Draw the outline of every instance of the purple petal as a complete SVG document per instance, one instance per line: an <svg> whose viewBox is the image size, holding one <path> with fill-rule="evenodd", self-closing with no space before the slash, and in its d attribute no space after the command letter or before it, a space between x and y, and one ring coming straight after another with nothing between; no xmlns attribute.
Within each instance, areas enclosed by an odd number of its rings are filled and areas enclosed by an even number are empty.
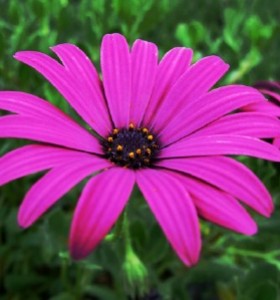
<svg viewBox="0 0 280 300"><path fill-rule="evenodd" d="M119 34L108 34L103 37L101 48L101 66L106 97L114 125L118 128L127 127L129 123L129 115L131 99L131 58L128 45L125 38Z"/></svg>
<svg viewBox="0 0 280 300"><path fill-rule="evenodd" d="M242 164L230 158L216 156L218 157L206 157L192 158L172 159L164 160L157 163L158 166L186 173L203 180L239 199L255 210L259 213L267 217L269 217L273 210L273 204L271 196L261 181L256 177L254 173Z"/></svg>
<svg viewBox="0 0 280 300"><path fill-rule="evenodd" d="M3 185L9 182L24 176L55 167L64 164L73 160L78 160L86 158L91 158L92 155L85 153L54 147L42 145L27 145L9 152L0 158L0 185Z"/></svg>
<svg viewBox="0 0 280 300"><path fill-rule="evenodd" d="M130 121L138 127L142 120L145 111L151 96L156 74L157 68L158 52L157 48L155 44L140 40L136 40L133 45L131 54L132 82L132 91L130 107Z"/></svg>
<svg viewBox="0 0 280 300"><path fill-rule="evenodd" d="M184 263L189 266L196 264L199 258L201 243L198 217L191 198L186 190L180 182L173 176L164 171L158 171L150 169L144 169L136 173L136 180L138 185L155 216L171 245L177 254Z"/></svg>
<svg viewBox="0 0 280 300"><path fill-rule="evenodd" d="M269 90L264 89L260 89L258 90L267 96L271 97L279 102L280 102L280 94Z"/></svg>
<svg viewBox="0 0 280 300"><path fill-rule="evenodd" d="M274 116L280 117L280 107L279 107L273 103L271 103L266 100L262 101L259 101L242 107L242 111L255 112L259 112L268 114Z"/></svg>
<svg viewBox="0 0 280 300"><path fill-rule="evenodd" d="M32 187L27 193L20 207L18 215L18 221L20 226L25 228L31 225L56 202L76 185L88 176L102 169L110 167L112 165L108 161L93 156L89 158L81 158L75 161L71 160L67 163L61 166L56 167L50 171L36 183Z"/></svg>
<svg viewBox="0 0 280 300"><path fill-rule="evenodd" d="M67 115L59 109L50 103L34 95L22 92L14 91L0 91L0 109L19 114L23 116L29 117L36 118L40 120L50 121L54 121L58 123L63 123L66 127L73 128L70 130L86 131L81 127L73 120Z"/></svg>
<svg viewBox="0 0 280 300"><path fill-rule="evenodd" d="M255 222L245 209L243 208L235 198L228 194L200 181L193 179L189 177L185 177L186 186L194 201L195 205L198 210L199 215L208 220L219 225L230 229L240 233L248 235L254 235L257 231L257 226Z"/></svg>
<svg viewBox="0 0 280 300"><path fill-rule="evenodd" d="M40 73L58 90L85 121L94 129L98 132L98 130L101 130L100 134L102 134L106 128L100 128L99 124L95 120L101 117L95 116L99 114L94 107L94 99L90 98L88 93L83 92L85 88L81 87L81 83L77 79L80 75L72 73L57 61L47 55L39 52L31 51L23 51L15 54L15 58L20 61L32 67ZM97 85L100 83L96 83L96 87Z"/></svg>
<svg viewBox="0 0 280 300"><path fill-rule="evenodd" d="M149 124L153 118L156 112L162 104L165 97L169 92L172 87L184 72L188 69L192 59L192 50L187 48L178 47L172 49L164 55L158 67L155 84L154 86L152 95L146 111L144 117L143 124Z"/></svg>
<svg viewBox="0 0 280 300"><path fill-rule="evenodd" d="M270 81L260 81L255 84L254 83L254 87L260 90L261 89L277 90L280 89L280 82Z"/></svg>
<svg viewBox="0 0 280 300"><path fill-rule="evenodd" d="M49 143L62 146L79 150L92 152L95 153L103 153L100 144L94 136L82 129L70 127L69 128L63 124L60 124L54 121L48 121L44 119L40 120L36 118L14 115L9 115L0 118L0 138L20 138Z"/></svg>
<svg viewBox="0 0 280 300"><path fill-rule="evenodd" d="M70 44L62 44L51 48L58 56L69 73L75 76L76 81L79 83L79 91L85 99L85 104L90 114L91 120L90 124L100 135L105 136L109 134L112 128L112 126L106 102L103 96L102 89L102 85L97 72L94 66L90 60L83 51L80 50L77 46Z"/></svg>
<svg viewBox="0 0 280 300"><path fill-rule="evenodd" d="M88 255L104 237L112 227L123 210L128 200L135 182L135 177L134 172L126 169L119 168L115 168L104 172L90 180L87 184L83 191L76 208L71 226L70 241L70 246L71 256L75 259L80 259Z"/></svg>
<svg viewBox="0 0 280 300"><path fill-rule="evenodd" d="M273 145L279 149L280 149L280 137L278 137L274 139L273 144Z"/></svg>
<svg viewBox="0 0 280 300"><path fill-rule="evenodd" d="M214 90L202 97L197 99L193 99L187 103L181 113L177 115L170 121L159 135L164 145L171 143L182 138L225 115L237 109L246 105L257 101L258 100L264 101L264 97L254 88L243 86L230 86L222 87Z"/></svg>
<svg viewBox="0 0 280 300"><path fill-rule="evenodd" d="M259 138L272 138L276 136L280 136L280 123L278 119L273 117L273 116L262 113L254 112L241 113L231 114L217 120L213 122L207 126L192 134L192 137L212 135L219 134L225 134L242 135L254 137Z"/></svg>
<svg viewBox="0 0 280 300"><path fill-rule="evenodd" d="M268 143L253 137L233 135L221 135L202 136L186 138L179 141L161 150L159 156L160 158L179 157L204 156L213 155L242 155L251 156L268 160L275 161L280 161L280 151L274 146Z"/></svg>
<svg viewBox="0 0 280 300"><path fill-rule="evenodd" d="M169 123L172 118L176 118L178 114L189 102L193 102L193 100L199 98L205 94L224 74L228 70L229 66L217 56L210 56L202 59L190 67L179 79L166 96L162 105L155 115L149 127L155 131L158 132L164 128Z"/></svg>

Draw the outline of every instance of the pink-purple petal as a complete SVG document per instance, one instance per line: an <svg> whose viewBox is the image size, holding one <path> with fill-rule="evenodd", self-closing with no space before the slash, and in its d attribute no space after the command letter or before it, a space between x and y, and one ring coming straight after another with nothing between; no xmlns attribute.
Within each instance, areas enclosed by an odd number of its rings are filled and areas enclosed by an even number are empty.
<svg viewBox="0 0 280 300"><path fill-rule="evenodd" d="M186 104L182 111L167 123L165 127L159 135L163 144L166 145L182 138L225 115L246 105L258 101L265 101L264 97L259 92L253 88L239 85L232 85L215 89L202 97L201 98L193 99Z"/></svg>
<svg viewBox="0 0 280 300"><path fill-rule="evenodd" d="M114 125L118 128L127 127L129 123L130 104L132 100L131 97L131 56L129 52L129 47L125 38L119 34L108 34L103 37L101 48L101 65L105 94Z"/></svg>
<svg viewBox="0 0 280 300"><path fill-rule="evenodd" d="M141 40L136 40L133 45L131 52L131 61L132 83L130 110L130 121L137 126L139 126L141 122L152 93L153 88L157 69L158 55L158 51L156 45L152 43Z"/></svg>
<svg viewBox="0 0 280 300"><path fill-rule="evenodd" d="M189 266L196 264L198 260L201 247L201 242L198 217L196 210L190 197L187 191L180 182L173 176L162 170L143 169L136 173L136 180L139 187L162 229L177 254L184 263Z"/></svg>
<svg viewBox="0 0 280 300"><path fill-rule="evenodd" d="M259 89L259 91L267 96L271 97L279 102L280 102L280 94L272 91L271 90L263 89Z"/></svg>
<svg viewBox="0 0 280 300"><path fill-rule="evenodd" d="M0 138L16 138L27 139L61 146L78 150L91 152L94 153L103 153L99 142L95 137L83 129L79 130L79 127L75 128L66 126L57 122L44 119L40 120L38 118L34 118L16 115L9 115L0 118Z"/></svg>
<svg viewBox="0 0 280 300"><path fill-rule="evenodd" d="M153 92L144 116L143 124L150 124L156 112L162 104L165 97L169 92L172 87L184 72L186 72L191 62L193 53L191 49L182 47L178 47L172 49L166 53L160 62L157 71Z"/></svg>
<svg viewBox="0 0 280 300"><path fill-rule="evenodd" d="M258 101L251 104L245 105L246 106L242 107L242 111L253 112L259 112L278 117L280 117L280 107L276 105L273 103L266 101L268 100L264 100L262 101Z"/></svg>
<svg viewBox="0 0 280 300"><path fill-rule="evenodd" d="M259 138L272 138L278 135L280 136L280 121L276 118L272 116L263 113L255 112L242 112L228 115L213 122L207 126L192 134L192 137L212 135L219 134L225 134L242 135Z"/></svg>
<svg viewBox="0 0 280 300"><path fill-rule="evenodd" d="M91 114L91 122L89 123L100 135L105 136L109 134L112 128L110 117L107 106L106 101L104 98L102 90L102 85L98 75L97 71L92 63L85 53L76 46L71 44L61 44L51 48L58 56L69 73L74 75L75 79L78 84L79 91L85 102L87 108Z"/></svg>
<svg viewBox="0 0 280 300"><path fill-rule="evenodd" d="M255 222L246 210L239 203L236 199L229 194L217 189L212 186L197 180L190 177L185 176L184 180L187 189L191 195L200 216L201 216L207 220L217 224L221 226L235 231L247 235L254 235L257 231L257 226Z"/></svg>
<svg viewBox="0 0 280 300"><path fill-rule="evenodd" d="M159 161L156 165L165 168L182 172L193 176L213 185L237 198L264 216L269 217L273 210L273 202L271 196L263 184L253 172L239 162L233 159L225 157L220 157L206 157L171 159Z"/></svg>
<svg viewBox="0 0 280 300"><path fill-rule="evenodd" d="M97 114L89 108L94 105L94 99L89 98L88 94L84 94L81 90L80 83L76 80L77 74L73 74L57 61L49 56L45 54L39 52L33 51L24 51L20 52L17 52L14 57L18 60L28 65L36 70L40 73L57 89L84 120L94 129L98 131L99 127L95 128L96 123L95 118Z"/></svg>
<svg viewBox="0 0 280 300"><path fill-rule="evenodd" d="M81 127L72 119L62 111L50 103L34 95L22 92L14 91L0 91L0 110L5 110L9 112L15 113L23 116L35 118L39 120L45 120L46 122L50 121L54 121L60 124L61 123L70 128L73 132L78 131L80 135L82 131L86 131Z"/></svg>
<svg viewBox="0 0 280 300"><path fill-rule="evenodd" d="M70 248L71 256L75 259L79 259L83 258L89 254L104 237L112 227L123 210L128 200L133 188L135 181L135 176L133 171L126 169L114 168L100 174L89 181L83 191L76 208L75 211L71 227L70 240Z"/></svg>
<svg viewBox="0 0 280 300"><path fill-rule="evenodd" d="M181 157L204 156L229 155L242 155L249 156L280 162L280 151L274 146L269 143L250 136L228 135L219 134L218 135L191 137L183 139L167 147L162 149L159 155L160 158Z"/></svg>
<svg viewBox="0 0 280 300"><path fill-rule="evenodd" d="M28 145L16 149L7 153L0 158L0 186L5 184L9 182L27 175L45 170L64 164L68 162L92 157L92 155L86 153L55 147L44 145Z"/></svg>
<svg viewBox="0 0 280 300"><path fill-rule="evenodd" d="M212 88L225 73L229 67L222 59L216 56L210 56L202 59L190 67L179 79L166 96L162 105L153 118L149 127L156 132L158 132L164 128L169 123L171 119L176 117L187 104L193 102L193 99L201 98L208 90Z"/></svg>
<svg viewBox="0 0 280 300"><path fill-rule="evenodd" d="M88 176L105 168L111 167L110 162L100 158L93 156L92 157L82 158L82 157L74 161L72 160L65 164L54 168L45 175L31 187L31 188L27 193L20 207L18 215L18 222L21 227L25 228L31 225L44 213L62 197L76 185Z"/></svg>

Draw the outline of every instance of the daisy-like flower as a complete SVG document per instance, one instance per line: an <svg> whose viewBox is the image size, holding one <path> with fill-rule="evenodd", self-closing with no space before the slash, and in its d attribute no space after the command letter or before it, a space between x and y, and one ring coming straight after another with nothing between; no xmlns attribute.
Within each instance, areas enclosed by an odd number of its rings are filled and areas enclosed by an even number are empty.
<svg viewBox="0 0 280 300"><path fill-rule="evenodd" d="M26 51L16 53L15 58L40 72L63 96L91 129L87 130L51 104L35 96L21 92L4 91L0 93L0 109L14 113L0 117L0 138L22 138L38 142L19 148L4 155L0 160L0 185L4 184L26 175L45 170L49 170L27 193L19 209L18 220L20 226L25 228L31 225L56 202L79 182L91 176L83 190L74 213L70 235L70 251L73 259L80 259L88 255L109 231L125 207L134 185L138 186L174 250L183 262L190 266L198 261L201 245L198 215L219 225L250 236L257 231L257 225L239 201L266 217L270 216L273 209L271 196L260 180L245 166L227 155L246 155L274 161L280 161L280 151L262 139L278 136L280 129L278 118L258 112L237 112L241 107L263 101L263 96L256 89L238 84L210 90L228 69L228 65L217 56L208 56L191 65L192 50L185 48L173 48L158 62L158 52L155 44L137 39L130 50L124 37L119 34L104 35L101 48L102 82L92 63L80 49L70 44L61 44L52 48L62 63L40 52Z"/></svg>

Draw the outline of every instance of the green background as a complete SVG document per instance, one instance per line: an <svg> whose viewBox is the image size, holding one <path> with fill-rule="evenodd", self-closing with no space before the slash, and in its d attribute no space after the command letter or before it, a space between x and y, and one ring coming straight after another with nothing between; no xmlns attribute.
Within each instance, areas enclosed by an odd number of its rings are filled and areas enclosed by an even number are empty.
<svg viewBox="0 0 280 300"><path fill-rule="evenodd" d="M124 255L125 241L122 234L122 218L112 233L85 261L72 262L67 251L67 237L73 210L83 184L79 185L33 226L25 231L19 229L16 222L17 209L25 193L39 176L29 176L0 188L0 299L11 300L24 299L28 300L39 299L63 300L90 299L130 299L235 300L280 300L280 250L279 165L248 158L239 158L258 174L273 195L276 208L272 218L267 219L254 215L259 225L259 233L252 237L241 236L201 220L203 247L199 264L191 269L185 267L171 250L139 192L135 191L128 208L129 228L135 256L131 258ZM240 83L251 85L259 80L280 79L280 26L279 22L280 10L279 0L261 1L225 1L141 0L123 1L119 0L107 1L103 0L89 1L46 0L0 1L0 90L20 90L42 96L72 115L71 110L59 94L37 73L13 59L11 55L20 50L37 50L50 54L49 47L62 42L75 43L89 55L99 68L99 46L104 33L117 32L124 33L131 44L137 37L152 41L159 46L161 55L172 47L183 45L195 49L195 61L204 55L217 54L231 64L231 70L219 84ZM22 144L21 141L0 140L0 155Z"/></svg>

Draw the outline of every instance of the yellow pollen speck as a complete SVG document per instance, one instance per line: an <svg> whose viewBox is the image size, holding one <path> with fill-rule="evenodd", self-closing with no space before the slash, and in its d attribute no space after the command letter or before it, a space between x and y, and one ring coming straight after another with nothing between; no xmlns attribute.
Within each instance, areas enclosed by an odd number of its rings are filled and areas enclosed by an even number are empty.
<svg viewBox="0 0 280 300"><path fill-rule="evenodd" d="M140 148L139 147L136 151L136 153L137 155L141 155L142 152Z"/></svg>
<svg viewBox="0 0 280 300"><path fill-rule="evenodd" d="M109 136L107 140L108 140L109 143L113 142L113 137Z"/></svg>
<svg viewBox="0 0 280 300"><path fill-rule="evenodd" d="M119 130L116 128L114 129L113 130L113 134L116 134L114 135L118 134Z"/></svg>
<svg viewBox="0 0 280 300"><path fill-rule="evenodd" d="M151 151L152 152L150 148L147 148L146 151L147 154L150 155L151 155Z"/></svg>
<svg viewBox="0 0 280 300"><path fill-rule="evenodd" d="M134 129L135 128L133 123L130 123L129 125L129 129Z"/></svg>
<svg viewBox="0 0 280 300"><path fill-rule="evenodd" d="M153 135L148 135L147 138L150 142L151 141L153 140Z"/></svg>
<svg viewBox="0 0 280 300"><path fill-rule="evenodd" d="M118 150L116 151L122 151L123 150L123 146L122 145L118 145L116 149Z"/></svg>
<svg viewBox="0 0 280 300"><path fill-rule="evenodd" d="M134 152L131 152L128 154L129 158L133 159L135 156Z"/></svg>
<svg viewBox="0 0 280 300"><path fill-rule="evenodd" d="M143 128L142 131L145 135L146 134L149 132L147 128Z"/></svg>

